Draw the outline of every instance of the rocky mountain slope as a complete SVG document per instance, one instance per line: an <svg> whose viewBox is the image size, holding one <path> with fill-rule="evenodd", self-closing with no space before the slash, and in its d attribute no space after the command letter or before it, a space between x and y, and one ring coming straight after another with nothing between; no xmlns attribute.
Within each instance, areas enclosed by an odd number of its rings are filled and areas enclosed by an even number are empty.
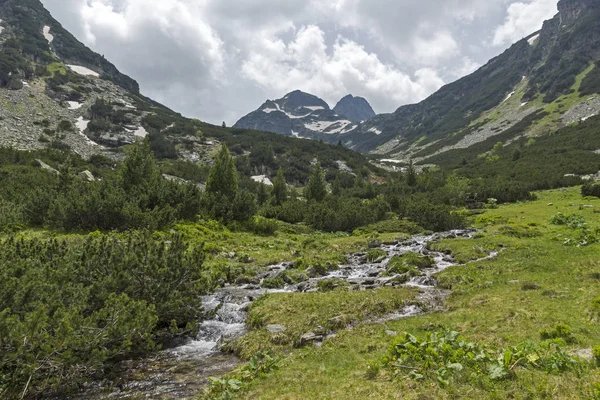
<svg viewBox="0 0 600 400"><path fill-rule="evenodd" d="M70 149L85 157L100 154L120 159L123 146L134 142L136 138L150 135L154 150L160 157L181 158L198 161L211 150L210 142L198 137L197 133L206 124L188 119L140 94L138 82L123 74L110 62L81 43L55 20L38 0L0 0L0 130L0 145L27 150L49 148ZM181 138L187 138L183 146Z"/></svg>
<svg viewBox="0 0 600 400"><path fill-rule="evenodd" d="M376 116L376 114L367 100L361 97L355 97L351 95L347 95L346 97L342 98L334 108L333 111L337 114L357 123L363 122Z"/></svg>
<svg viewBox="0 0 600 400"><path fill-rule="evenodd" d="M194 119L189 119L142 95L136 81L120 72L114 65L81 43L61 26L43 6L39 0L0 0L0 146L23 150L54 149L71 150L85 158L100 154L115 160L123 159L126 146L141 137L148 137L152 149L167 173L188 180L204 182L203 164L211 164L222 143L226 144L237 158L237 170L245 176L259 178L266 182L274 177L279 167L285 168L287 183L303 186L307 183L314 162L319 159L328 173L340 172L369 171L378 177L383 173L360 154L342 147L300 140L271 133L234 128L222 128ZM352 129L357 125L334 114L323 100L297 93L287 97L285 102L269 105L274 109L281 107L297 113L314 114L303 120L338 130ZM60 165L45 159L54 169ZM183 160L198 164L194 166L179 162Z"/></svg>
<svg viewBox="0 0 600 400"><path fill-rule="evenodd" d="M336 143L338 139L358 127L358 123L375 115L372 109L365 99L348 96L338 103L335 110L331 110L327 103L318 97L299 91L294 91L277 100L269 100L255 111L242 118L233 127L266 131L294 137L321 140L331 143Z"/></svg>
<svg viewBox="0 0 600 400"><path fill-rule="evenodd" d="M493 138L502 136L502 140L509 142L520 136L539 136L591 117L600 112L600 73L597 66L600 56L600 2L593 0L561 0L558 4L559 13L552 19L545 22L541 30L521 40L474 73L444 87L421 103L400 107L395 113L376 116L341 138L347 146L365 152L372 152L388 158L406 161L410 158L427 164L432 157L452 150L463 149L458 155L467 154L473 145L487 141L492 142L487 151L494 145Z"/></svg>

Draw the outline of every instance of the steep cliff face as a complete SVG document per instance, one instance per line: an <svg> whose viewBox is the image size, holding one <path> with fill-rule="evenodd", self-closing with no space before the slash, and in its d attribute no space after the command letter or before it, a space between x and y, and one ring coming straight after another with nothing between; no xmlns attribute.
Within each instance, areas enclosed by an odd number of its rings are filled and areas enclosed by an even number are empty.
<svg viewBox="0 0 600 400"><path fill-rule="evenodd" d="M344 143L348 146L364 152L374 152L389 158L404 160L411 158L425 162L431 157L450 150L463 149L489 141L489 151L496 141L513 140L517 136L527 135L534 136L546 133L600 112L598 105L597 65L600 58L600 0L561 0L558 4L559 13L552 19L544 23L542 29L517 42L503 53L472 74L446 86L419 104L403 106L391 114L378 116L364 123L344 137Z"/></svg>
<svg viewBox="0 0 600 400"><path fill-rule="evenodd" d="M600 9L600 3L595 0L562 0L558 2L559 17L561 24L571 24L575 21L581 16Z"/></svg>

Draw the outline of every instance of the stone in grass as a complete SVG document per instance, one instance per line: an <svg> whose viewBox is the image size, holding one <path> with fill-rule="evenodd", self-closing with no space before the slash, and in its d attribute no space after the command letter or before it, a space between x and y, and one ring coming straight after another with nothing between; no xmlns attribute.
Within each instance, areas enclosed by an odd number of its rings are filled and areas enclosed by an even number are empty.
<svg viewBox="0 0 600 400"><path fill-rule="evenodd" d="M525 283L521 288L522 291L531 291L540 290L541 288L540 286L534 283Z"/></svg>
<svg viewBox="0 0 600 400"><path fill-rule="evenodd" d="M581 349L573 351L572 355L584 361L591 362L594 360L594 356L593 351L592 349Z"/></svg>
<svg viewBox="0 0 600 400"><path fill-rule="evenodd" d="M271 333L281 333L286 331L287 329L287 327L282 325L278 325L274 324L275 325L267 325L265 329Z"/></svg>
<svg viewBox="0 0 600 400"><path fill-rule="evenodd" d="M326 338L323 334L317 334L313 332L308 332L302 336L300 340L300 344L301 346L305 346L311 344L315 344L321 342Z"/></svg>

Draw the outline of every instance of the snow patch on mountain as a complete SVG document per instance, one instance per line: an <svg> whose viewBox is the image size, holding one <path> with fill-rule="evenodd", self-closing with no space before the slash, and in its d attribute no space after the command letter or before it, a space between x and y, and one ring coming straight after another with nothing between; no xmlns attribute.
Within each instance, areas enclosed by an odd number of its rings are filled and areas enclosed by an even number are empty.
<svg viewBox="0 0 600 400"><path fill-rule="evenodd" d="M257 176L252 176L251 179L256 182L259 183L265 184L267 186L273 186L273 184L271 180L265 175L259 175Z"/></svg>
<svg viewBox="0 0 600 400"><path fill-rule="evenodd" d="M540 35L539 33L529 39L528 40L529 45L533 46L538 39L539 39Z"/></svg>
<svg viewBox="0 0 600 400"><path fill-rule="evenodd" d="M503 102L505 102L509 100L516 92L517 91L512 91L512 92L508 94L506 98L505 98Z"/></svg>
<svg viewBox="0 0 600 400"><path fill-rule="evenodd" d="M0 34L3 32L4 28L5 27L0 26ZM2 18L1 20L0 18L0 25L3 21Z"/></svg>
<svg viewBox="0 0 600 400"><path fill-rule="evenodd" d="M140 126L134 133L135 136L138 137L144 138L149 134L143 126Z"/></svg>
<svg viewBox="0 0 600 400"><path fill-rule="evenodd" d="M83 104L75 101L67 101L69 110L76 110L81 108Z"/></svg>
<svg viewBox="0 0 600 400"><path fill-rule="evenodd" d="M314 131L324 131L332 125L338 122L336 121L313 121L315 122L308 123L304 125L307 129Z"/></svg>
<svg viewBox="0 0 600 400"><path fill-rule="evenodd" d="M67 65L72 71L80 75L87 76L100 77L100 74L88 68L82 66L72 65Z"/></svg>
<svg viewBox="0 0 600 400"><path fill-rule="evenodd" d="M80 116L77 120L76 122L76 126L79 130L80 134L83 134L84 132L87 128L90 121L89 120L85 120L84 118Z"/></svg>
<svg viewBox="0 0 600 400"><path fill-rule="evenodd" d="M368 130L368 132L376 133L374 134L379 135L383 132L375 127L373 127Z"/></svg>
<svg viewBox="0 0 600 400"><path fill-rule="evenodd" d="M54 38L55 37L51 34L50 33L50 26L47 26L47 25L43 27L43 35L50 45L53 42Z"/></svg>
<svg viewBox="0 0 600 400"><path fill-rule="evenodd" d="M98 143L95 142L87 137L84 132L87 128L90 121L89 120L85 120L84 118L80 116L76 121L76 124L75 124L79 131L79 135L85 138L87 143L93 146L98 146Z"/></svg>

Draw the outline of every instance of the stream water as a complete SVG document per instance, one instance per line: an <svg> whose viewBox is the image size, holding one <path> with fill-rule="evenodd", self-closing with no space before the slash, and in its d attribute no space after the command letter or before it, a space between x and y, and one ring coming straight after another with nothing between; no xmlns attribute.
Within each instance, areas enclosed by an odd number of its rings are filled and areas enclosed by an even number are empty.
<svg viewBox="0 0 600 400"><path fill-rule="evenodd" d="M120 375L119 382L97 382L87 385L74 399L190 399L197 395L208 382L208 377L221 375L231 370L240 363L235 356L220 352L221 345L246 333L245 321L248 309L253 300L266 293L289 292L312 292L317 291L319 281L336 278L346 281L352 290L369 290L387 286L407 286L419 288L418 300L423 307L413 305L371 321L380 322L405 318L443 307L444 300L449 292L436 287L435 274L455 265L450 255L428 250L427 245L443 238L470 238L474 232L465 229L423 236L415 236L404 242L378 246L388 254L377 262L367 262L366 252L348 255L348 263L325 276L315 277L298 284L289 285L279 290L268 290L252 284L219 288L214 294L203 297L204 308L212 317L201 322L198 337L184 344L143 359L124 362L119 366ZM435 261L434 266L421 271L423 275L412 278L402 285L394 276L385 276L386 266L391 257L412 252L432 257ZM282 271L292 267L291 263L282 263L270 267L259 276L260 280L277 277ZM322 338L312 338L317 346Z"/></svg>

